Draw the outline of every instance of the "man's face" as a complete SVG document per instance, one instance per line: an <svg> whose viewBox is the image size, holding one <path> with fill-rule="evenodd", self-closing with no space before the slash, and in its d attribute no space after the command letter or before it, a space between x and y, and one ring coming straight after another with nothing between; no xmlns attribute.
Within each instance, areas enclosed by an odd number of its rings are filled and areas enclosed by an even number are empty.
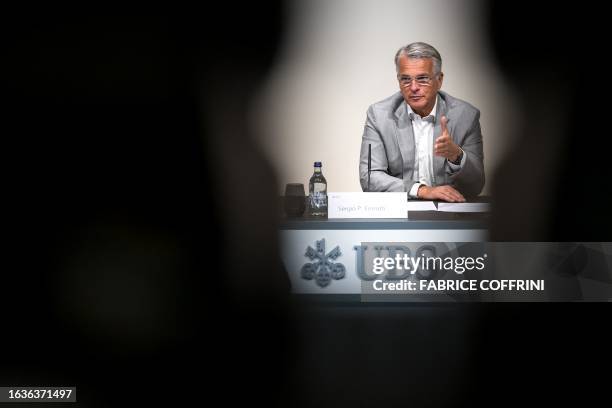
<svg viewBox="0 0 612 408"><path fill-rule="evenodd" d="M441 88L443 77L442 73L434 77L434 70L433 59L429 58L423 58L413 59L402 55L398 61L399 66L398 79L400 90L405 100L409 105L413 111L421 116L427 116L432 110L435 104L437 93Z"/></svg>

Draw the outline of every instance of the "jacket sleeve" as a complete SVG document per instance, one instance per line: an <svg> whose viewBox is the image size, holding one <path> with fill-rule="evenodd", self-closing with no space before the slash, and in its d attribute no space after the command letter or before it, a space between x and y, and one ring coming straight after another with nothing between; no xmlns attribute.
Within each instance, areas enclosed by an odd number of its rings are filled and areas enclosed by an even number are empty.
<svg viewBox="0 0 612 408"><path fill-rule="evenodd" d="M460 146L466 154L466 162L459 172L454 173L450 175L451 184L465 196L477 196L481 192L485 182L483 146L480 122L479 123L480 112L477 111L464 139Z"/></svg>

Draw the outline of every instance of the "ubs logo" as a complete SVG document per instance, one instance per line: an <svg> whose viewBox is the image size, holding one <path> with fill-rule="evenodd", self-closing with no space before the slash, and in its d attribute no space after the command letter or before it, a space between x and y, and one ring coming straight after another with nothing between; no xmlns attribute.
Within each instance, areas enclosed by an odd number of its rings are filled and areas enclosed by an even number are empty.
<svg viewBox="0 0 612 408"><path fill-rule="evenodd" d="M316 250L309 245L306 250L305 256L309 258L311 262L304 264L301 270L301 278L307 280L314 280L317 285L322 288L328 286L332 280L344 279L346 273L346 269L344 265L340 263L336 263L332 262L342 255L339 245L337 246L328 253L326 253L325 244L325 239L321 239L320 241L316 241Z"/></svg>

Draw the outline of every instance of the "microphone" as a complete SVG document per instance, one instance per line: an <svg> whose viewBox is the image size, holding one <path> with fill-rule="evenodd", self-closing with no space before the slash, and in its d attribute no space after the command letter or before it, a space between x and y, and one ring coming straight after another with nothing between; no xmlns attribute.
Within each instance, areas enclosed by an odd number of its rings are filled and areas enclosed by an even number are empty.
<svg viewBox="0 0 612 408"><path fill-rule="evenodd" d="M368 171L367 192L371 191L370 190L370 183L371 165L371 144L369 144L368 147Z"/></svg>

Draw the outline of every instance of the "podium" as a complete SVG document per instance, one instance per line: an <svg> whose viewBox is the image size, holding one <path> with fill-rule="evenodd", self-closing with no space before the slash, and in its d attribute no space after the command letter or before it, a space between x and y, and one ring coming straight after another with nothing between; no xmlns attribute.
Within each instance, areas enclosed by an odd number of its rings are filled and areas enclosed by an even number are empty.
<svg viewBox="0 0 612 408"><path fill-rule="evenodd" d="M421 243L438 242L442 243L485 242L488 238L488 224L489 214L454 213L433 211L409 213L409 218L391 219L334 219L301 217L303 218L282 218L280 227L281 256L291 282L293 294L342 294L359 295L361 289L362 267L360 263L367 251L376 250L372 247L364 248L363 243L401 243L415 249ZM313 275L313 269L326 265L326 276L318 281Z"/></svg>

